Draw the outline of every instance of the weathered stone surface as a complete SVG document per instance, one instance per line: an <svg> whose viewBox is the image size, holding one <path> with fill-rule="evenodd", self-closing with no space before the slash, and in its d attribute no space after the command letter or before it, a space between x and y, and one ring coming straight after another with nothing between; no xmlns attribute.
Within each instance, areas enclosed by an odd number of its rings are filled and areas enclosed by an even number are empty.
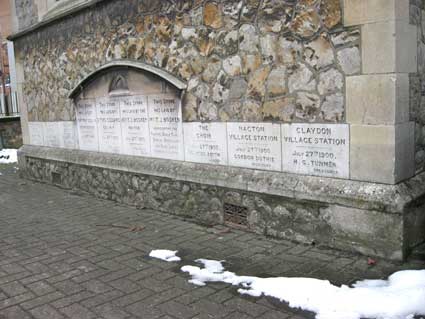
<svg viewBox="0 0 425 319"><path fill-rule="evenodd" d="M320 13L323 17L323 22L325 26L329 29L330 29L341 23L342 19L341 1L339 0L325 0L327 1L323 1L321 6Z"/></svg>
<svg viewBox="0 0 425 319"><path fill-rule="evenodd" d="M213 87L213 95L212 97L214 102L221 104L222 103L228 100L229 96L229 89L218 82L216 82Z"/></svg>
<svg viewBox="0 0 425 319"><path fill-rule="evenodd" d="M236 55L228 58L223 61L223 70L230 76L236 76L240 75L242 66L241 65L241 60L240 56Z"/></svg>
<svg viewBox="0 0 425 319"><path fill-rule="evenodd" d="M316 94L309 93L303 92L298 92L295 103L296 107L296 118L313 121L320 117L320 110L321 102L320 97Z"/></svg>
<svg viewBox="0 0 425 319"><path fill-rule="evenodd" d="M275 32L277 33L286 30L290 24L293 13L293 7L287 3L277 0L263 0L260 10L259 23L260 28L262 32Z"/></svg>
<svg viewBox="0 0 425 319"><path fill-rule="evenodd" d="M276 48L277 36L273 34L268 34L260 38L261 52L262 50L263 59L264 63L268 63L266 64L273 63L276 59Z"/></svg>
<svg viewBox="0 0 425 319"><path fill-rule="evenodd" d="M202 80L208 83L212 82L216 79L219 72L221 68L221 59L213 56L209 59L205 69L203 73L202 74Z"/></svg>
<svg viewBox="0 0 425 319"><path fill-rule="evenodd" d="M279 62L283 64L295 64L297 60L301 53L302 49L300 42L299 42L295 39L280 37L276 45L276 51L277 49L276 55Z"/></svg>
<svg viewBox="0 0 425 319"><path fill-rule="evenodd" d="M316 10L312 9L309 9L304 11L298 11L295 16L291 24L291 28L297 35L301 37L306 38L313 36L317 32L319 31L320 27L320 17Z"/></svg>
<svg viewBox="0 0 425 319"><path fill-rule="evenodd" d="M209 56L213 51L215 44L215 38L216 36L215 32L208 29L204 27L197 29L197 36L194 44L195 44L198 50L200 55L205 56Z"/></svg>
<svg viewBox="0 0 425 319"><path fill-rule="evenodd" d="M210 121L217 120L218 116L218 112L217 107L213 102L207 101L204 100L199 103L198 114L199 119L207 121Z"/></svg>
<svg viewBox="0 0 425 319"><path fill-rule="evenodd" d="M242 103L238 101L229 101L229 102L224 105L224 106L220 108L219 113L219 119L224 122L237 120L240 118L240 114L242 114Z"/></svg>
<svg viewBox="0 0 425 319"><path fill-rule="evenodd" d="M259 38L258 34L254 26L246 24L245 24L240 27L239 32L239 49L248 53L255 53L259 51L259 44L260 46Z"/></svg>
<svg viewBox="0 0 425 319"><path fill-rule="evenodd" d="M261 100L261 98L265 96L266 90L265 84L270 71L270 67L266 66L257 70L251 75L249 80L248 83L248 88L247 95L254 99Z"/></svg>
<svg viewBox="0 0 425 319"><path fill-rule="evenodd" d="M259 6L261 1L259 0L247 0L241 10L241 21L244 22L253 22L255 19L257 15L257 10Z"/></svg>
<svg viewBox="0 0 425 319"><path fill-rule="evenodd" d="M280 121L289 122L293 120L295 113L295 99L291 98L284 97L278 99L266 101L264 104L262 109L263 119L267 121Z"/></svg>
<svg viewBox="0 0 425 319"><path fill-rule="evenodd" d="M268 92L270 96L277 96L285 94L288 92L286 81L287 76L286 75L286 68L284 67L278 67L280 68L276 68L271 71L267 80L267 92Z"/></svg>
<svg viewBox="0 0 425 319"><path fill-rule="evenodd" d="M248 86L246 81L242 78L235 78L237 79L233 79L231 84L230 87L230 91L229 98L232 99L237 99L242 98L245 94Z"/></svg>
<svg viewBox="0 0 425 319"><path fill-rule="evenodd" d="M304 57L307 62L312 66L318 69L328 66L332 64L334 60L334 53L331 44L329 40L326 36L322 35L315 40L307 44L304 51Z"/></svg>
<svg viewBox="0 0 425 319"><path fill-rule="evenodd" d="M262 118L260 110L261 110L261 104L257 101L251 100L247 100L242 104L241 113L243 121L245 121L250 122L248 121L258 122L262 121Z"/></svg>
<svg viewBox="0 0 425 319"><path fill-rule="evenodd" d="M344 84L344 78L342 74L336 69L328 69L330 70L320 73L319 77L318 90L321 95L323 95L336 92L337 91L341 90Z"/></svg>
<svg viewBox="0 0 425 319"><path fill-rule="evenodd" d="M221 11L217 3L211 2L209 2L205 4L204 11L204 17L203 15L204 23L205 25L215 29L220 28L222 25L222 18Z"/></svg>
<svg viewBox="0 0 425 319"><path fill-rule="evenodd" d="M213 50L213 52L223 56L228 56L236 54L238 51L238 44L239 40L238 36L238 32L237 30L234 30L230 31L221 31L217 34L216 41L216 45Z"/></svg>
<svg viewBox="0 0 425 319"><path fill-rule="evenodd" d="M313 73L307 66L303 64L299 64L293 69L289 71L289 78L288 82L289 92L292 93L297 90L314 90L317 84L315 78L313 77Z"/></svg>
<svg viewBox="0 0 425 319"><path fill-rule="evenodd" d="M257 54L252 54L254 55L248 54L243 54L241 55L242 59L242 73L244 74L248 74L252 73L258 69L262 63L261 55Z"/></svg>
<svg viewBox="0 0 425 319"><path fill-rule="evenodd" d="M239 17L241 10L243 6L243 1L241 0L233 0L229 1L225 1L223 4L223 23L225 27L230 29L231 28L235 27L239 22Z"/></svg>
<svg viewBox="0 0 425 319"><path fill-rule="evenodd" d="M197 119L198 111L198 103L197 98L193 94L187 93L183 96L182 104L183 108L182 107L183 113L182 111L183 120L186 121L194 121Z"/></svg>
<svg viewBox="0 0 425 319"><path fill-rule="evenodd" d="M342 120L344 115L344 98L342 94L341 93L337 93L332 95L326 96L322 104L321 110L323 114L323 118L327 121L337 122Z"/></svg>
<svg viewBox="0 0 425 319"><path fill-rule="evenodd" d="M358 47L353 47L349 48L346 48L341 50L337 52L337 57L339 64L346 75L351 75L355 74L360 73L361 66L361 62L360 51Z"/></svg>
<svg viewBox="0 0 425 319"><path fill-rule="evenodd" d="M353 30L348 29L350 30L345 30L331 35L331 40L334 46L336 47L345 45L353 43L358 44L358 43L360 39L360 30L356 29L351 29Z"/></svg>

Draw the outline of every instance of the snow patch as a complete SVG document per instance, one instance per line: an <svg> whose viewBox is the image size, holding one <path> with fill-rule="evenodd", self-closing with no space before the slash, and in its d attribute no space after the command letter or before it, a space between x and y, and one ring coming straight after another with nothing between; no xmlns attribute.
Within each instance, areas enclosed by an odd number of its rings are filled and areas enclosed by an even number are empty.
<svg viewBox="0 0 425 319"><path fill-rule="evenodd" d="M3 149L1 150L0 151L0 164L16 163L17 161L17 150L15 149Z"/></svg>
<svg viewBox="0 0 425 319"><path fill-rule="evenodd" d="M163 250L152 250L149 255L151 257L163 260L169 262L180 261L181 259L180 257L176 256L176 253L179 251Z"/></svg>
<svg viewBox="0 0 425 319"><path fill-rule="evenodd" d="M241 287L237 292L256 297L264 295L288 302L290 306L317 313L316 319L358 319L362 318L393 319L404 319L411 318L415 315L425 315L425 270L410 270L396 272L386 280L365 280L356 282L352 287L344 285L340 287L333 285L328 281L311 278L293 278L283 277L261 278L250 276L239 276L232 272L225 271L222 262L212 260L200 259L195 261L202 264L203 268L195 266L183 266L181 270L188 273L192 278L188 282L202 286L209 282L222 282Z"/></svg>

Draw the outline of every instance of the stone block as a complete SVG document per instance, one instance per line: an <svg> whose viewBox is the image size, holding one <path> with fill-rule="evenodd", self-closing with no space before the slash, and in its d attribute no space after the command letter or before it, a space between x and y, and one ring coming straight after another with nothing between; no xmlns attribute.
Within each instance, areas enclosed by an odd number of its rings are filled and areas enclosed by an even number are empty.
<svg viewBox="0 0 425 319"><path fill-rule="evenodd" d="M346 247L350 246L352 250L359 252L366 255L373 255L395 260L402 260L404 255L403 246L403 219L401 215L397 214L387 214L382 212L359 209L335 205L321 210L322 215L332 229L330 237L337 238L334 242L336 246Z"/></svg>
<svg viewBox="0 0 425 319"><path fill-rule="evenodd" d="M417 73L417 26L409 25L408 20L395 20L368 24L362 26L362 74L387 73Z"/></svg>
<svg viewBox="0 0 425 319"><path fill-rule="evenodd" d="M359 25L382 21L387 21L399 19L404 20L409 20L409 0L344 0L344 25L346 26Z"/></svg>
<svg viewBox="0 0 425 319"><path fill-rule="evenodd" d="M346 118L348 123L355 124L388 125L389 124L404 123L409 121L409 74L376 74L374 75L363 75L346 77Z"/></svg>
<svg viewBox="0 0 425 319"><path fill-rule="evenodd" d="M388 184L395 184L413 176L414 174L414 122L394 125L351 125L350 166L350 173L351 179Z"/></svg>

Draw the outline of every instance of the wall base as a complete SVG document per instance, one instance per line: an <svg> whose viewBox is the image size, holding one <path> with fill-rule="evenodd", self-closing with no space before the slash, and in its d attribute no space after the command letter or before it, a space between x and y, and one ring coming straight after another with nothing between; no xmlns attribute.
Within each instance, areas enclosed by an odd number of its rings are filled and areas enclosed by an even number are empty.
<svg viewBox="0 0 425 319"><path fill-rule="evenodd" d="M24 145L18 153L20 170L23 177L53 184L70 189L80 189L101 198L139 207L154 209L190 218L208 225L225 223L225 207L233 207L246 213L246 219L242 219L249 229L262 234L308 243L314 242L345 250L397 260L405 259L413 247L425 241L425 173L397 185L389 185L253 170L229 167L220 167L184 162L42 147Z"/></svg>

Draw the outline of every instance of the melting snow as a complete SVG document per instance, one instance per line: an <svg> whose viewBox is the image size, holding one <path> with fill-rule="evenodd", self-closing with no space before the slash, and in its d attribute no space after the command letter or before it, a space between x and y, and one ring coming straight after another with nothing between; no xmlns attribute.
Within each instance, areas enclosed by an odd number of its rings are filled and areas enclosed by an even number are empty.
<svg viewBox="0 0 425 319"><path fill-rule="evenodd" d="M357 282L351 288L344 285L340 287L332 285L329 281L310 278L288 278L284 277L266 278L261 278L249 276L239 276L232 272L225 271L221 262L212 260L200 259L195 261L202 264L203 268L194 266L184 266L180 269L193 277L188 281L196 285L204 285L208 282L222 282L242 287L238 289L239 293L257 297L264 295L274 297L282 301L288 302L291 307L296 307L317 313L316 319L356 319L365 318L392 319L404 319L411 318L415 315L425 314L425 270L398 271L385 280L365 280Z"/></svg>
<svg viewBox="0 0 425 319"><path fill-rule="evenodd" d="M181 260L180 257L176 256L177 251L165 250L152 250L149 255L151 257L163 260L169 262L179 261Z"/></svg>
<svg viewBox="0 0 425 319"><path fill-rule="evenodd" d="M17 162L17 150L15 149L3 149L1 150L0 151L0 164L14 163Z"/></svg>

